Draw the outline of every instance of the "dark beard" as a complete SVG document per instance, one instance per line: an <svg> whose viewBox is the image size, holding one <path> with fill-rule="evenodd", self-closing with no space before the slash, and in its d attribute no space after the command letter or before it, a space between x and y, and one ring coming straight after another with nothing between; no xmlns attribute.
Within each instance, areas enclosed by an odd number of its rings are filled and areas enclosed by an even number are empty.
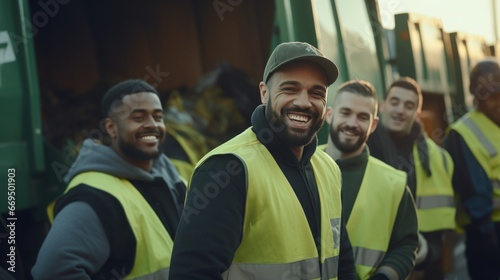
<svg viewBox="0 0 500 280"><path fill-rule="evenodd" d="M266 118L268 121L273 132L286 143L293 147L297 147L304 146L310 143L315 137L317 133L322 126L324 122L325 118L318 119L318 114L310 110L306 110L295 107L284 109L283 108L281 112L281 116L274 112L270 101L266 106ZM288 111L302 112L310 114L314 122L315 119L316 121L306 134L299 134L289 130L285 123L286 115Z"/></svg>
<svg viewBox="0 0 500 280"><path fill-rule="evenodd" d="M339 136L339 132L335 129L332 126L330 132L330 137L337 149L344 153L351 153L355 151L361 147L365 141L367 137L367 134L365 133L361 135L359 135L359 139L353 144L345 144L340 141Z"/></svg>
<svg viewBox="0 0 500 280"><path fill-rule="evenodd" d="M159 158L159 157L162 153L164 148L163 145L159 145L158 150L159 151L151 154L143 151L130 144L124 142L120 139L118 139L118 144L119 148L122 152L124 154L131 158L138 160L150 160Z"/></svg>

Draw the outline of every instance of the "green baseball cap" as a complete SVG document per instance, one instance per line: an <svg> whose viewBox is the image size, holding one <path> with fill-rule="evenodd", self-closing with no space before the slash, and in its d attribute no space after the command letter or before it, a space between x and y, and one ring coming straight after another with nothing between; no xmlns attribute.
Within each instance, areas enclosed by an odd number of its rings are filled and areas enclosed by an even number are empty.
<svg viewBox="0 0 500 280"><path fill-rule="evenodd" d="M332 61L326 57L315 47L305 42L285 42L276 47L269 58L264 71L263 77L263 81L267 82L271 75L282 66L293 61L310 61L318 64L324 71L327 76L328 82L328 86L335 82L339 74L337 66Z"/></svg>

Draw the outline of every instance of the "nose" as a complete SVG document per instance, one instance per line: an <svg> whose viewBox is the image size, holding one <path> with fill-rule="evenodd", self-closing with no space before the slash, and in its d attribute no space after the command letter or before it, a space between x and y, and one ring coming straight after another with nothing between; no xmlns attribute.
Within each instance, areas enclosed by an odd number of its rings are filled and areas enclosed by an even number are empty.
<svg viewBox="0 0 500 280"><path fill-rule="evenodd" d="M154 116L148 116L145 121L144 126L147 127L156 127L158 126L156 120L155 121Z"/></svg>
<svg viewBox="0 0 500 280"><path fill-rule="evenodd" d="M404 105L402 102L395 107L395 111L400 114L404 113Z"/></svg>
<svg viewBox="0 0 500 280"><path fill-rule="evenodd" d="M306 108L311 106L311 104L307 90L303 89L305 90L303 90L299 92L294 100L294 105L298 106L301 108Z"/></svg>
<svg viewBox="0 0 500 280"><path fill-rule="evenodd" d="M346 120L346 125L350 127L356 127L357 125L357 119L355 115L353 114L351 114Z"/></svg>

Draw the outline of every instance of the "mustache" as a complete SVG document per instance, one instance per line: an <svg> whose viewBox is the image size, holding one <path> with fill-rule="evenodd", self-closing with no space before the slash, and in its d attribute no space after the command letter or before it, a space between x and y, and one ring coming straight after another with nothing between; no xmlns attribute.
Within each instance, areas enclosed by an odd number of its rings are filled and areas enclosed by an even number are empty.
<svg viewBox="0 0 500 280"><path fill-rule="evenodd" d="M139 135L148 134L156 134L160 136L160 137L163 136L164 132L159 129L152 128L150 129L145 129L141 131L138 133Z"/></svg>
<svg viewBox="0 0 500 280"><path fill-rule="evenodd" d="M291 113L291 112L295 112L307 114L311 115L314 118L318 117L319 115L318 113L310 109L304 109L297 106L293 106L291 107L285 108L282 110L284 114Z"/></svg>
<svg viewBox="0 0 500 280"><path fill-rule="evenodd" d="M355 127L345 125L341 127L340 126L339 131L346 131L351 132L357 135L360 135L361 133L362 132Z"/></svg>

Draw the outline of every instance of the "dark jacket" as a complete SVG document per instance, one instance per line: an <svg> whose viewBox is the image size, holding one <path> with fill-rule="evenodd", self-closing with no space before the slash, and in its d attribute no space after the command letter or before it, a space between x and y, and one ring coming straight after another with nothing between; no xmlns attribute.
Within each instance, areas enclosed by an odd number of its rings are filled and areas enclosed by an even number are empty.
<svg viewBox="0 0 500 280"><path fill-rule="evenodd" d="M230 176L229 181L223 188L219 188L218 194L209 198L200 196L204 187L211 183L218 184L217 174L230 168L234 170L244 168L243 162L234 155L221 155L211 157L195 170L187 197L185 207L176 238L173 251L170 274L170 279L222 279L221 274L230 267L234 254L242 240L244 215L246 204L246 175L236 174ZM298 161L287 145L278 137L265 138L266 134L259 131L272 131L265 116L263 106L259 106L255 111L252 117L252 129L256 134L258 139L271 153L293 188L301 204L308 221L313 237L317 241L318 251L320 247L320 214L319 195L311 164L309 160L315 151L317 144L316 140L305 147L302 159ZM351 245L346 232L344 220L342 218L338 280L356 279Z"/></svg>
<svg viewBox="0 0 500 280"><path fill-rule="evenodd" d="M381 160L395 168L406 172L408 176L407 181L409 187L414 197L416 196L416 174L414 165L413 152L414 143L418 146L418 154L423 168L430 177L432 173L429 166L429 155L424 133L422 127L416 122L408 135L393 135L389 132L381 125L371 134L367 142L371 155Z"/></svg>
<svg viewBox="0 0 500 280"><path fill-rule="evenodd" d="M471 151L460 134L454 130L450 130L445 143L448 151L455 162L460 164L455 164L455 169L453 179L453 185L455 190L459 195L466 210L470 216L473 224L483 226L492 222L491 217L493 210L492 200L493 202L493 189L491 181L485 171Z"/></svg>

